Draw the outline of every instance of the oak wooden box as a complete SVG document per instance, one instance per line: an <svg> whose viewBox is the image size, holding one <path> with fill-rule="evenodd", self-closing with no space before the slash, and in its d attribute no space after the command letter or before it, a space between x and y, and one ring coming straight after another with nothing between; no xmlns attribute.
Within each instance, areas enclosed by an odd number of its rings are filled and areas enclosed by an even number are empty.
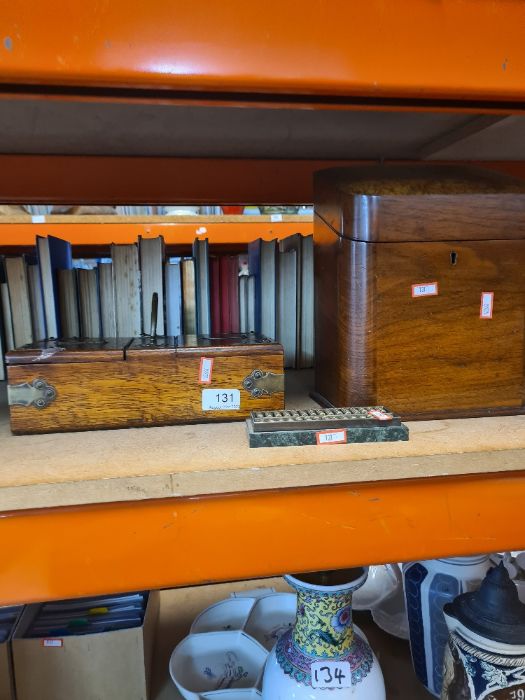
<svg viewBox="0 0 525 700"><path fill-rule="evenodd" d="M213 338L182 336L178 338L152 338L48 341L7 353L8 395L12 433L18 434L166 425L182 423L240 420L246 418L252 410L282 409L284 405L283 349L281 345L251 334Z"/></svg>
<svg viewBox="0 0 525 700"><path fill-rule="evenodd" d="M336 405L385 405L406 419L523 413L524 403L525 232L525 190L523 181L476 168L415 165L331 169L315 174L316 392L324 403Z"/></svg>

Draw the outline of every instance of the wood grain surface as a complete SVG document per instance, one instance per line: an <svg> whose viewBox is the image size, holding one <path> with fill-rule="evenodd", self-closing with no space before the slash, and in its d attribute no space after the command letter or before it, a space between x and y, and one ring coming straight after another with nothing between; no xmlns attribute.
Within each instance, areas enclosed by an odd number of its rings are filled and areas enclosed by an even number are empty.
<svg viewBox="0 0 525 700"><path fill-rule="evenodd" d="M11 406L11 427L14 434L37 433L161 425L209 421L242 420L253 410L268 410L284 408L284 392L254 398L243 386L243 381L255 369L283 375L283 355L270 349L278 346L271 346L267 354L240 354L227 347L216 356L212 347L205 352L178 352L176 348L130 351L125 361L120 358L114 362L98 362L10 365L8 369L9 384L14 385L43 379L56 389L57 398L43 409L32 406ZM204 388L223 391L235 389L240 391L240 410L202 410L202 392ZM200 359L204 355L214 358L212 381L209 385L199 384Z"/></svg>
<svg viewBox="0 0 525 700"><path fill-rule="evenodd" d="M525 184L522 180L471 166L427 165L393 165L328 169L315 174L315 212L325 220L332 229L346 238L368 242L451 241L509 239L522 239L525 222Z"/></svg>
<svg viewBox="0 0 525 700"><path fill-rule="evenodd" d="M25 364L32 365L70 363L101 362L116 362L125 360L125 349L132 343L132 338L110 339L95 339L79 340L71 339L60 341L51 340L47 341L42 341L10 351L6 356L7 365L16 365Z"/></svg>
<svg viewBox="0 0 525 700"><path fill-rule="evenodd" d="M199 495L323 485L453 475L522 471L525 446L525 416L518 416L409 423L410 438L409 442L249 449L244 423L222 423L39 435L13 436L10 430L5 397L0 403L0 511ZM316 406L308 397L314 379L309 371L289 373L287 380L287 407L305 408Z"/></svg>
<svg viewBox="0 0 525 700"><path fill-rule="evenodd" d="M370 208L350 213L339 201L340 236L318 215L315 222L316 336L316 390L326 401L337 406L383 404L408 419L508 414L524 412L525 298L525 230L516 212L525 202L521 194L503 194L518 201L515 209L488 200L499 195L426 195L374 196ZM485 291L493 294L493 318L480 318L481 295ZM413 297L412 285L437 283L437 295ZM380 209L385 198L387 208L395 202L392 217Z"/></svg>

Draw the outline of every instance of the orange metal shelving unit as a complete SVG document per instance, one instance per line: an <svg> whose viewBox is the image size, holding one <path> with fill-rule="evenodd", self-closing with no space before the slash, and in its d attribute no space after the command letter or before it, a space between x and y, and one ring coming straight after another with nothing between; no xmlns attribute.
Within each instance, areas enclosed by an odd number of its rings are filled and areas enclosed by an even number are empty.
<svg viewBox="0 0 525 700"><path fill-rule="evenodd" d="M0 48L0 71L2 82L31 90L38 86L91 89L111 88L126 89L121 98L132 99L131 89L143 91L133 97L144 98L144 90L158 90L157 99L168 98L167 90L176 91L187 100L232 99L246 94L270 101L327 100L351 98L410 100L412 106L431 100L522 102L524 94L525 56L523 45L525 6L513 0L479 0L475 2L407 0L401 3L386 3L382 0L305 2L300 5L269 0L262 7L235 0L226 3L215 0L202 4L158 0L151 6L136 0L114 0L108 4L78 0L56 0L51 7L35 0L12 0L1 7L2 37Z"/></svg>
<svg viewBox="0 0 525 700"><path fill-rule="evenodd" d="M0 519L0 537L3 551L0 599L3 604L148 588L157 588L276 575L289 571L341 568L355 565L519 549L524 545L522 514L525 472L406 480L184 498L178 498L4 513Z"/></svg>
<svg viewBox="0 0 525 700"><path fill-rule="evenodd" d="M190 245L196 237L208 238L211 244L246 244L258 238L267 240L283 238L294 233L313 234L313 221L312 217L296 216L248 216L206 217L202 216L176 217L92 217L88 215L83 217L54 216L46 217L46 221L42 222L40 217L35 217L34 223L29 216L24 223L15 221L4 223L0 218L0 246L34 246L36 235L52 235L65 239L74 245L89 246L102 246L111 243L127 243L136 242L138 236L152 237L162 235L167 245Z"/></svg>
<svg viewBox="0 0 525 700"><path fill-rule="evenodd" d="M355 163L355 161L307 159L302 160L199 158L178 158L83 156L0 155L0 199L7 202L33 203L102 204L163 204L176 202L189 204L230 203L305 204L313 201L313 174L318 170ZM518 177L525 177L525 161L493 161L475 163L480 166L497 169ZM239 227L235 227L237 237L240 232Z"/></svg>
<svg viewBox="0 0 525 700"><path fill-rule="evenodd" d="M257 105L263 108L392 110L523 113L525 102L525 4L511 0L479 0L475 2L415 0L403 2L327 0L300 4L269 0L263 6L238 1L197 3L162 0L148 4L134 0L115 0L103 3L86 0L57 0L52 6L35 0L11 0L0 8L0 97L13 100L34 99L208 105L242 108ZM346 484L315 488L91 505L1 513L2 569L0 603L22 602L138 588L170 586L279 573L288 569L308 569L519 548L525 547L521 513L525 494L525 472L398 481L393 479L368 485ZM178 202L311 202L311 172L334 162L220 159L141 158L15 154L0 155L0 201L168 203L176 191ZM98 225L57 225L45 223L45 230L80 241L109 240ZM30 223L2 225L3 244L32 242L38 227ZM213 224L213 236L239 239L242 224ZM148 231L194 239L193 223ZM112 224L111 240L136 235L135 224ZM499 164L495 166L523 173L524 164ZM248 233L250 238L275 234L273 228ZM34 438L35 456L40 440L50 436Z"/></svg>

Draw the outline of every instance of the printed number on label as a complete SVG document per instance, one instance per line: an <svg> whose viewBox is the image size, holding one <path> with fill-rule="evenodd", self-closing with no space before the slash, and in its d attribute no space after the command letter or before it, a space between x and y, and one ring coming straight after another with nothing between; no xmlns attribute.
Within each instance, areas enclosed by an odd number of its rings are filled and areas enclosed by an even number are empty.
<svg viewBox="0 0 525 700"><path fill-rule="evenodd" d="M376 409L370 409L368 412L371 416L379 420L385 421L392 420L392 416L380 410Z"/></svg>
<svg viewBox="0 0 525 700"><path fill-rule="evenodd" d="M199 383L206 384L210 384L212 380L212 374L214 358L201 357L200 361L199 374Z"/></svg>
<svg viewBox="0 0 525 700"><path fill-rule="evenodd" d="M420 284L415 284L411 286L412 292L412 297L416 297L433 296L438 295L438 282L432 282L428 283Z"/></svg>
<svg viewBox="0 0 525 700"><path fill-rule="evenodd" d="M485 319L492 319L493 311L494 292L482 292L481 295L480 318Z"/></svg>
<svg viewBox="0 0 525 700"><path fill-rule="evenodd" d="M240 410L240 391L237 389L224 389L219 388L215 389L202 389L202 411L219 410Z"/></svg>
<svg viewBox="0 0 525 700"><path fill-rule="evenodd" d="M61 639L53 638L49 639L43 639L42 642L42 646L47 647L53 647L57 648L63 646L63 640Z"/></svg>
<svg viewBox="0 0 525 700"><path fill-rule="evenodd" d="M346 430L327 430L325 431L320 431L316 433L316 440L318 445L331 444L346 443Z"/></svg>
<svg viewBox="0 0 525 700"><path fill-rule="evenodd" d="M486 696L486 700L496 700L501 699L508 698L508 700L525 700L525 690L521 687L513 690L511 689L506 689L506 692L502 689L498 691L498 696L491 694Z"/></svg>
<svg viewBox="0 0 525 700"><path fill-rule="evenodd" d="M322 661L312 663L311 670L312 688L346 688L351 687L351 671L349 662Z"/></svg>

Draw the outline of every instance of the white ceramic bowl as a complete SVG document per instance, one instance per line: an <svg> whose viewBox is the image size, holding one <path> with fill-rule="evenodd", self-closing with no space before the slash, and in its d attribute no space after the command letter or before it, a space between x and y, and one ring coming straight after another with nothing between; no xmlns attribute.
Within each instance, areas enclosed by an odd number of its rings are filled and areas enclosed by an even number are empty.
<svg viewBox="0 0 525 700"><path fill-rule="evenodd" d="M209 632L235 630L242 630L255 603L255 598L231 598L221 601L210 606L200 613L195 619L190 630L190 634L205 633Z"/></svg>
<svg viewBox="0 0 525 700"><path fill-rule="evenodd" d="M235 598L248 597L256 599L275 593L276 591L274 587L263 586L252 589L243 590L239 591L235 591L230 594L230 597Z"/></svg>
<svg viewBox="0 0 525 700"><path fill-rule="evenodd" d="M276 593L269 589L268 592L257 597L232 597L209 606L196 617L190 629L190 634L232 630L243 630L270 651L281 635L294 624L296 614L297 600L295 593Z"/></svg>
<svg viewBox="0 0 525 700"><path fill-rule="evenodd" d="M201 634L191 634L179 643L172 653L169 666L171 678L182 695L186 700L200 700L201 694L222 690L253 689L258 687L268 652L257 642L242 631L228 631L226 632L212 632Z"/></svg>
<svg viewBox="0 0 525 700"><path fill-rule="evenodd" d="M202 700L206 699L213 700L257 700L263 697L262 696L259 690L253 689L246 690L240 689L242 690L236 690L216 691L209 693L205 693L201 695Z"/></svg>
<svg viewBox="0 0 525 700"><path fill-rule="evenodd" d="M296 617L297 603L296 593L274 593L256 601L249 615L244 628L245 632L256 640L265 648L270 651L284 633L293 626Z"/></svg>

